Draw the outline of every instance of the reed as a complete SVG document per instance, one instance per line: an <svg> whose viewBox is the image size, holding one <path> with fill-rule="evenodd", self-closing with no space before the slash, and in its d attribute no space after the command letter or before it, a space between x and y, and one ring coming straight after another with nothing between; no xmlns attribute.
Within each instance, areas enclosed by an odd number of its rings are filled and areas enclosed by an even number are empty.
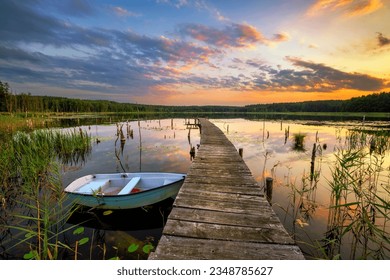
<svg viewBox="0 0 390 280"><path fill-rule="evenodd" d="M300 133L297 133L293 134L293 149L297 151L305 151L305 147L304 142L306 135L307 134Z"/></svg>
<svg viewBox="0 0 390 280"><path fill-rule="evenodd" d="M36 129L47 127L52 120L52 119L47 116L43 115L34 115L28 114L27 116L24 114L6 114L2 113L0 116L0 138L8 138L8 136L18 131L32 131Z"/></svg>
<svg viewBox="0 0 390 280"><path fill-rule="evenodd" d="M60 131L48 130L38 130L31 133L17 132L10 141L1 144L0 157L0 171L2 183L0 191L3 210L0 215L2 220L7 221L2 229L1 236L10 235L12 236L6 245L8 250L16 247L26 251L24 258L33 259L57 259L63 249L73 251L72 247L60 241L60 236L75 226L65 227L66 222L75 209L72 204L68 202L63 192L59 170L59 162L89 152L91 147L90 138L86 133L74 131L65 133Z"/></svg>
<svg viewBox="0 0 390 280"><path fill-rule="evenodd" d="M285 212L284 223L288 227L292 235L304 250L307 256L317 259L390 259L390 168L384 158L388 157L389 145L389 135L383 132L367 131L355 129L348 132L343 141L339 140L339 145L335 152L335 159L331 166L331 177L326 179L330 188L329 199L327 227L322 239L312 240L309 234L311 219L318 206L316 199L317 185L321 177L322 148L318 149L319 145L314 144L312 149L310 176L303 174L301 182L291 181L289 173L285 176L286 181L285 185L289 190L289 202L284 206L278 205Z"/></svg>
<svg viewBox="0 0 390 280"><path fill-rule="evenodd" d="M352 132L346 141L347 147L336 152L336 160L329 183L331 192L327 231L322 242L322 248L327 258L343 257L353 259L388 259L390 255L390 246L389 213L390 207L389 182L385 180L386 176L385 172L389 172L389 167L385 167L383 148L373 150L370 146L370 140L372 136L359 132ZM349 255L342 253L347 242L351 243Z"/></svg>

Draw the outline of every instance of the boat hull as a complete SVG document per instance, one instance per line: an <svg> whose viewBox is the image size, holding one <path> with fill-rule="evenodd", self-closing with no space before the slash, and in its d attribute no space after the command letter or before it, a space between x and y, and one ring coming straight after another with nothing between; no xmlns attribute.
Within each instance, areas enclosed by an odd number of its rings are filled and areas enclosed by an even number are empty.
<svg viewBox="0 0 390 280"><path fill-rule="evenodd" d="M74 203L85 206L102 209L129 209L141 207L157 203L171 197L175 197L179 191L184 181L185 175L176 173L122 173L120 174L110 174L90 175L80 178L69 185L65 190L68 196ZM95 193L79 193L75 192L76 185L80 183L84 178L89 176L93 176L99 178L110 178L110 180L119 180L125 176L128 178L140 176L142 180L151 182L157 178L167 180L169 180L169 183L162 185L150 186L145 190L133 193L118 195L110 195Z"/></svg>

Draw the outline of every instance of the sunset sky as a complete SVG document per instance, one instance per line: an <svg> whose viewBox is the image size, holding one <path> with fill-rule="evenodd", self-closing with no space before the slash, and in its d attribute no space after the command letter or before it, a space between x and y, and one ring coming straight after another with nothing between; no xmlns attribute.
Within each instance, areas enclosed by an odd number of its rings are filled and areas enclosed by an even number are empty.
<svg viewBox="0 0 390 280"><path fill-rule="evenodd" d="M9 83L14 93L29 92L33 95L46 95L88 99L100 99L134 103L174 105L236 105L328 99L343 99L390 90L390 0L89 0L33 0L25 1L1 0L0 11L0 81Z"/></svg>

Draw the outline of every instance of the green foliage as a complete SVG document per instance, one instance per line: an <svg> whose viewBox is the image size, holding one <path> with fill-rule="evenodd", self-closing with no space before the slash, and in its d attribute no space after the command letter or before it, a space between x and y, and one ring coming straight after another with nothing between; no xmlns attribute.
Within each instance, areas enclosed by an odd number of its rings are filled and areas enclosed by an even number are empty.
<svg viewBox="0 0 390 280"><path fill-rule="evenodd" d="M332 170L332 178L329 183L331 190L331 201L329 209L328 228L324 238L322 247L326 257L331 259L342 255L344 242L352 242L349 259L388 259L390 255L390 238L387 226L390 212L389 189L384 184L385 172L390 169L385 169L384 155L382 150L371 150L367 144L372 136L354 130L349 137L345 149L338 151L334 168Z"/></svg>
<svg viewBox="0 0 390 280"><path fill-rule="evenodd" d="M139 246L138 244L131 244L128 248L128 252L131 253L132 253L138 250Z"/></svg>
<svg viewBox="0 0 390 280"><path fill-rule="evenodd" d="M84 229L85 231L84 227L80 227L76 228L73 232L73 234L78 235L84 233Z"/></svg>
<svg viewBox="0 0 390 280"><path fill-rule="evenodd" d="M0 81L0 112L2 111L6 111L7 107L7 99L9 98L10 94L10 88L8 84L9 83L4 83Z"/></svg>
<svg viewBox="0 0 390 280"><path fill-rule="evenodd" d="M293 149L297 151L305 151L304 141L306 136L306 134L301 133L297 133L293 135Z"/></svg>
<svg viewBox="0 0 390 280"><path fill-rule="evenodd" d="M14 238L18 240L7 248L9 250L15 247L28 248L29 252L23 256L28 259L57 259L61 249L72 250L69 246L60 242L59 236L66 231L73 228L65 226L68 219L75 209L72 204L67 201L67 197L62 190L62 186L57 159L64 160L83 152L88 151L91 145L89 137L80 132L64 133L52 130L41 130L30 133L18 132L8 141L1 143L0 156L0 171L1 179L0 192L2 207L0 214L0 220L8 222L0 229L0 234L7 230L11 230L16 233ZM83 233L83 228L77 228L73 233L78 234ZM89 241L83 238L79 241L79 245Z"/></svg>
<svg viewBox="0 0 390 280"><path fill-rule="evenodd" d="M83 237L85 238L80 239L78 242L79 245L83 245L89 242L89 238L87 237Z"/></svg>
<svg viewBox="0 0 390 280"><path fill-rule="evenodd" d="M342 111L363 112L390 112L390 93L382 92L360 97L350 99L342 104Z"/></svg>
<svg viewBox="0 0 390 280"><path fill-rule="evenodd" d="M153 251L154 247L152 244L148 244L144 245L142 249L145 254L149 254L151 251L152 249Z"/></svg>

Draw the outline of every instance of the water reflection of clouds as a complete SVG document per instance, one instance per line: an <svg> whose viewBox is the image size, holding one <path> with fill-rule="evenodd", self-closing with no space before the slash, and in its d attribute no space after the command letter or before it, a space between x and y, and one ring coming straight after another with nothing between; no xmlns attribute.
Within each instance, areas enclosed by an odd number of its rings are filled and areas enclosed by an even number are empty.
<svg viewBox="0 0 390 280"><path fill-rule="evenodd" d="M351 124L331 124L327 125L311 123L309 124L286 121L279 122L263 120L252 121L241 119L211 120L221 128L236 147L244 149L244 159L260 186L264 186L264 177L274 177L273 207L287 229L308 244L313 240L319 240L323 238L327 228L330 200L332 172L335 168L336 158L336 152L346 146L346 138L350 134ZM378 190L378 194L389 197L382 188L388 185L390 172L390 151L386 150L384 157L374 154L367 161L383 160L383 167L387 170L381 180L381 186ZM305 133L305 151L301 152L293 150L294 133ZM316 143L316 155L314 163L314 172L319 174L318 179L311 180L311 166L313 144ZM286 131L290 131L285 144ZM302 229L296 222L298 220L303 225ZM306 251L311 251L310 245L307 245ZM379 217L377 223L382 223ZM370 153L368 147L366 152Z"/></svg>
<svg viewBox="0 0 390 280"><path fill-rule="evenodd" d="M89 174L102 173L151 171L156 172L175 172L186 173L191 163L189 152L190 150L190 145L188 137L188 131L185 126L183 119L162 119L164 120L141 121L132 121L128 123L129 128L133 130L133 137L127 137L127 122L122 122L123 126L122 128L125 138L122 151L120 138L117 139L117 124L89 126L81 128L87 131L93 139L94 143L91 154L87 161L74 168L63 167L63 177L64 185L66 185L76 178ZM190 135L193 147L200 142L199 130L192 130ZM95 140L98 137L101 141L97 144Z"/></svg>
<svg viewBox="0 0 390 280"><path fill-rule="evenodd" d="M337 144L337 133L344 134L343 129L330 126L318 125L311 123L307 125L300 123L289 121L274 121L262 120L252 121L241 119L228 119L224 120L212 120L217 126L221 128L236 147L244 148L244 159L258 182L262 185L262 181L265 176L273 176L276 183L275 185L276 189L287 184L295 184L300 185L304 177L308 177L310 173L310 167L311 155L314 143L318 142L321 146L326 143L326 150L322 149L322 155L318 155L314 166L320 171L322 176L331 176L328 164L334 159L334 148ZM293 146L293 137L294 133L303 133L306 135L305 140L305 152L294 151ZM317 194L317 199L321 205L329 203L329 189L326 182L321 181L319 185L321 189ZM274 200L282 201L286 199L286 189L279 194L277 191L274 195ZM286 131L289 131L288 138L285 144ZM229 127L229 133L226 132Z"/></svg>

